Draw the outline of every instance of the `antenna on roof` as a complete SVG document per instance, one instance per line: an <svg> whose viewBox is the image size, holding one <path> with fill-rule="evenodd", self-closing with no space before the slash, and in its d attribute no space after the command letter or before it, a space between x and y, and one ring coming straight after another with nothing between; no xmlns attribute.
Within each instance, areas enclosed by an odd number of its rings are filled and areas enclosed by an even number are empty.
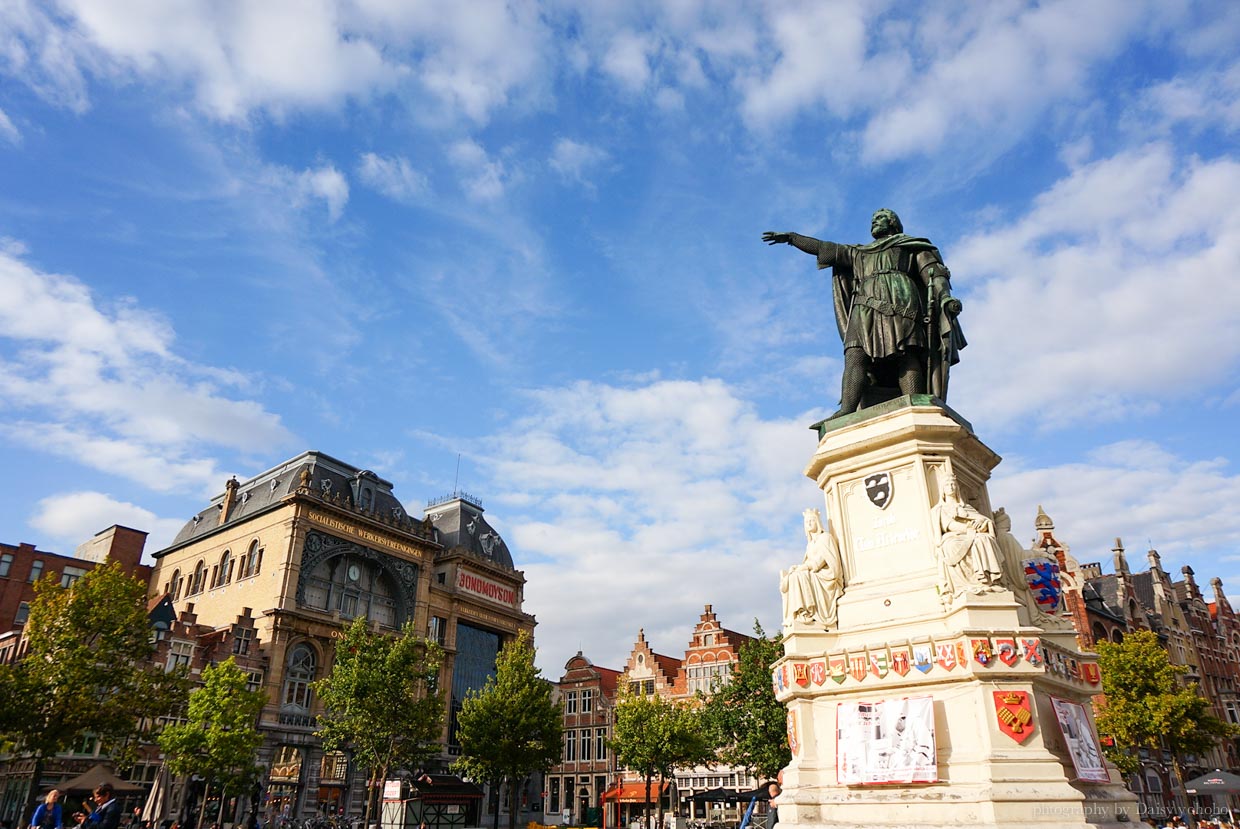
<svg viewBox="0 0 1240 829"><path fill-rule="evenodd" d="M461 453L458 453L456 465L456 472L454 478L454 485L453 490L455 494L459 489L459 473L460 465Z"/></svg>

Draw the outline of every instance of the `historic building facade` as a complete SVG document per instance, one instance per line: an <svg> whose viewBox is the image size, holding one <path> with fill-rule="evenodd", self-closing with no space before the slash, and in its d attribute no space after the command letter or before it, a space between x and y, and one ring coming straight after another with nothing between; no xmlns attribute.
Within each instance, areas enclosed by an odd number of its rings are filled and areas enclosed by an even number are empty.
<svg viewBox="0 0 1240 829"><path fill-rule="evenodd" d="M580 652L569 660L555 690L564 710L564 752L562 762L547 772L545 823L569 822L575 825L601 825L605 808L607 826L616 826L646 798L644 781L618 766L608 743L612 735L616 697L623 690L636 694L657 695L678 700L692 700L729 681L741 645L752 638L723 627L709 603L698 619L682 658L655 652L641 629L622 670L598 667ZM657 781L652 790L652 803L662 798L669 813L697 819L703 807L692 803L691 795L706 789L722 787L741 791L753 788L757 783L741 769L721 765L679 771L660 791Z"/></svg>
<svg viewBox="0 0 1240 829"><path fill-rule="evenodd" d="M499 648L522 631L531 632L536 621L522 610L525 578L514 566L506 544L486 521L479 500L459 493L428 506L425 519L409 516L385 479L312 450L241 483L233 478L207 508L193 517L170 546L157 553L150 595L153 602L168 600L179 623L166 645L167 659L202 663L209 648L246 655L246 669L270 699L259 721L265 739L258 758L264 769L262 809L268 817L285 814L296 818L336 810L360 814L366 776L344 755L324 753L315 735L319 706L310 684L330 673L336 636L354 618L363 617L379 628L396 631L408 622L443 646L446 656L441 681L449 698L440 768L456 755L455 718L467 690L480 687L493 672Z"/></svg>

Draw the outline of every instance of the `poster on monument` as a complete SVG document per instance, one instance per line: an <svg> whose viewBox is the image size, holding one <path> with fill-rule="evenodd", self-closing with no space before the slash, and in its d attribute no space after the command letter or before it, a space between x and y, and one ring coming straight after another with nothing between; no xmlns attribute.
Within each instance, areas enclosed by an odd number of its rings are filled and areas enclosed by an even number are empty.
<svg viewBox="0 0 1240 829"><path fill-rule="evenodd" d="M1089 721L1088 715L1083 705L1051 696L1051 700L1059 726L1079 780L1091 782L1108 783L1110 779L1099 742Z"/></svg>
<svg viewBox="0 0 1240 829"><path fill-rule="evenodd" d="M842 785L872 785L894 783L930 783L938 781L932 696L881 701L840 703L837 707L837 782Z"/></svg>

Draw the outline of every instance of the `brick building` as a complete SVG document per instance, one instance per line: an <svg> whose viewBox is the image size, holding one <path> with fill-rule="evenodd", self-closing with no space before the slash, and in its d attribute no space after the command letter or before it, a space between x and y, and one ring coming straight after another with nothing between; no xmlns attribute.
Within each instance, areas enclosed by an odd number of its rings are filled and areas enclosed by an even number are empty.
<svg viewBox="0 0 1240 829"><path fill-rule="evenodd" d="M34 596L34 582L42 578L55 578L66 588L105 559L119 562L125 571L145 582L149 580L152 568L140 562L148 533L114 524L78 547L72 556L38 550L35 546L25 543L14 545L0 543L0 663L9 662L18 657L22 631Z"/></svg>
<svg viewBox="0 0 1240 829"><path fill-rule="evenodd" d="M752 638L723 627L709 604L704 607L681 658L654 651L641 629L622 671L595 666L580 652L566 663L565 672L557 684L557 695L565 708L564 759L547 774L546 823L561 822L567 809L569 821L578 825L600 825L606 807L606 824L614 827L646 799L645 782L618 767L606 741L611 738L616 697L619 690L689 701L729 680L741 646ZM652 804L662 797L668 813L696 819L704 808L690 801L693 794L706 789L723 787L740 791L751 789L758 783L740 769L720 765L680 771L660 791L656 782L652 791Z"/></svg>

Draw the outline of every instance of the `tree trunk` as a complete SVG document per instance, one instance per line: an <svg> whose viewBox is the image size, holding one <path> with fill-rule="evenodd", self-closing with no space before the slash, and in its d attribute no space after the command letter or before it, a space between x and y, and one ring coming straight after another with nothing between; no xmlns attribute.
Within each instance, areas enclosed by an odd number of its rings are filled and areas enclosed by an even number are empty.
<svg viewBox="0 0 1240 829"><path fill-rule="evenodd" d="M658 806L657 811L657 822L656 826L662 829L664 813L664 802L662 798L662 792L665 782L665 778L662 771L659 776L659 792L657 802Z"/></svg>
<svg viewBox="0 0 1240 829"><path fill-rule="evenodd" d="M509 829L516 829L517 813L517 809L518 803L517 799L516 784L517 778L514 776L509 778L508 782L509 802Z"/></svg>
<svg viewBox="0 0 1240 829"><path fill-rule="evenodd" d="M198 816L196 823L196 829L202 829L202 827L205 816L206 807L211 787L211 783L209 780L205 782L203 794L199 805Z"/></svg>
<svg viewBox="0 0 1240 829"><path fill-rule="evenodd" d="M645 797L643 809L643 829L651 829L649 818L650 814L651 794L651 785L653 777L653 772L648 772L645 777Z"/></svg>
<svg viewBox="0 0 1240 829"><path fill-rule="evenodd" d="M499 829L499 816L502 797L502 789L504 778L499 778L492 783L495 793L495 810L493 816L493 829Z"/></svg>

